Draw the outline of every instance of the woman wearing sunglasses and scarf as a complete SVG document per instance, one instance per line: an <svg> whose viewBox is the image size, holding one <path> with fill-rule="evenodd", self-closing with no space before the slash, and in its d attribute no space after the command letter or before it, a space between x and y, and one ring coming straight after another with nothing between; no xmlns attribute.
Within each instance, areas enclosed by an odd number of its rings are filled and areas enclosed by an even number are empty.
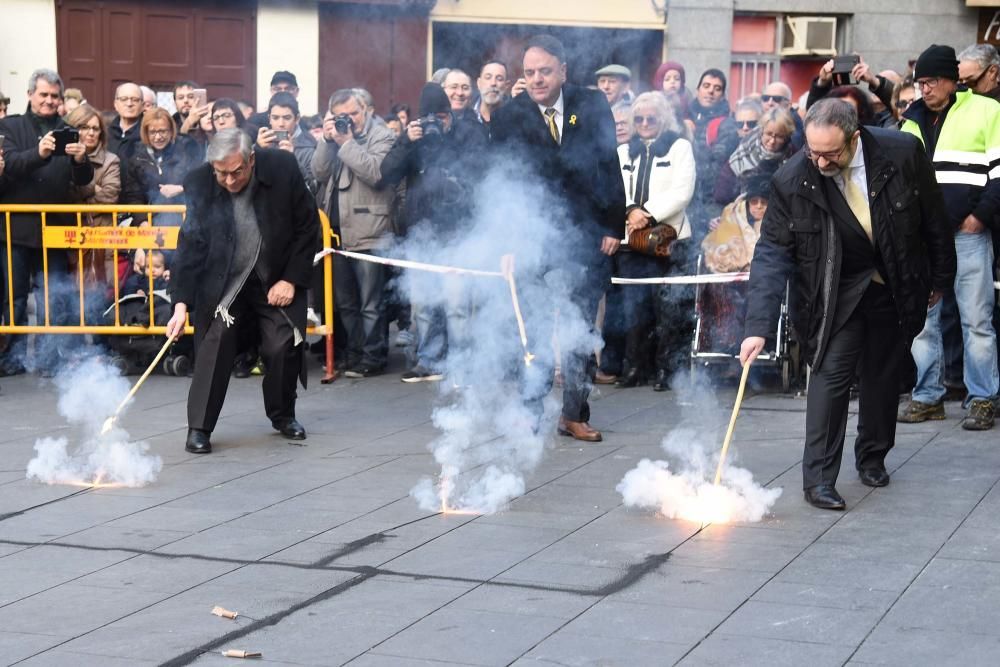
<svg viewBox="0 0 1000 667"><path fill-rule="evenodd" d="M696 171L691 142L687 140L664 96L655 91L639 95L632 106L632 121L636 132L629 143L619 146L618 151L624 181L627 209L622 231L625 240L615 258L615 275L633 278L660 277L672 272L685 272L686 249L693 231L685 211L694 194ZM693 314L693 302L685 302L685 292L672 287L661 290L652 285L616 286L608 292L604 331L606 344L597 381L627 387L639 385L654 377L654 390L668 389L670 377L686 359L685 348L690 340L690 327L686 326ZM638 245L642 232L668 225L675 240L669 245L670 255L662 256Z"/></svg>

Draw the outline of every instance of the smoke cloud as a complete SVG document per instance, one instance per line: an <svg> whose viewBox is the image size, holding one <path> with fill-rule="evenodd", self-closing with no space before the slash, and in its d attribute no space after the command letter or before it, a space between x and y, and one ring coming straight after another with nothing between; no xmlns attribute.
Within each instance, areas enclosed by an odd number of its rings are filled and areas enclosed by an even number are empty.
<svg viewBox="0 0 1000 667"><path fill-rule="evenodd" d="M97 357L91 357L60 373L54 380L59 391L58 410L74 429L73 440L81 444L74 447L66 437L38 439L35 444L36 455L27 466L27 478L50 484L114 484L132 487L144 486L154 481L162 466L161 458L148 454L149 444L142 442L130 442L129 434L117 425L107 433L101 434L103 423L112 414L129 390L129 382Z"/></svg>
<svg viewBox="0 0 1000 667"><path fill-rule="evenodd" d="M517 293L526 326L527 348L534 359L526 363L508 284L501 278L441 275L409 270L400 281L413 304L415 322L420 308L438 308L448 313L448 349L444 366L445 380L439 384L439 399L431 418L442 434L428 445L442 471L437 479L424 478L410 493L428 511L447 509L484 513L496 512L525 490L525 478L542 460L546 435L554 430L559 400L546 399L544 414L539 414L539 402L524 401L525 396L541 396L550 381L556 339L563 355L572 351L590 352L602 343L568 298L579 283L563 269L581 241L560 205L524 165L493 165L462 198L471 204L471 215L448 230L426 223L416 225L397 251L406 260L498 272L502 255L514 254Z"/></svg>
<svg viewBox="0 0 1000 667"><path fill-rule="evenodd" d="M704 442L704 434L714 430L680 427L667 434L662 443L663 450L679 464L674 472L667 461L644 459L632 470L627 473L615 489L622 495L625 506L654 510L671 519L677 518L705 523L758 522L766 515L782 493L782 488L768 489L756 484L750 471L725 463L719 487L713 484L719 453L717 445Z"/></svg>

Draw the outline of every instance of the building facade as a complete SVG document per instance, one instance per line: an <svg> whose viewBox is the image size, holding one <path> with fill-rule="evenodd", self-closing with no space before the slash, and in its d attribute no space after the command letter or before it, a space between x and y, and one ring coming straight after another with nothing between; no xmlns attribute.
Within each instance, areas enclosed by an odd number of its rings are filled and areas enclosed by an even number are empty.
<svg viewBox="0 0 1000 667"><path fill-rule="evenodd" d="M381 113L397 102L416 103L421 84L439 67L461 67L474 76L481 62L495 57L511 64L513 77L523 41L536 31L552 32L565 43L570 54L570 79L591 84L594 69L613 61L632 68L634 90L647 90L657 65L666 58L684 63L692 88L700 72L712 66L729 72L731 101L779 78L791 84L796 95L804 93L817 69L833 52L861 54L875 69L907 70L908 62L930 43L950 44L958 49L977 41L1000 42L1000 0L930 0L875 3L868 0L585 0L543 3L527 0L4 0L4 14L17 19L0 23L0 90L12 98L12 112L24 108L27 76L38 66L54 67L96 105L109 109L116 84L130 79L167 92L176 80L192 79L207 87L211 98L226 96L266 105L271 73L289 69L298 77L303 113L317 112L335 88L362 85L370 89Z"/></svg>

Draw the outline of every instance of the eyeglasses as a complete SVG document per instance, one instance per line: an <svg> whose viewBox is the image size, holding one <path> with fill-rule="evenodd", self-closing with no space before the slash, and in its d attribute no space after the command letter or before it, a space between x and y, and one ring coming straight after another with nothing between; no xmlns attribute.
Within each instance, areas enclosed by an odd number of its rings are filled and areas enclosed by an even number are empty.
<svg viewBox="0 0 1000 667"><path fill-rule="evenodd" d="M925 88L930 89L937 87L940 82L940 78L938 77L915 80L913 84L921 90Z"/></svg>
<svg viewBox="0 0 1000 667"><path fill-rule="evenodd" d="M121 96L114 98L119 102L126 104L130 103L135 104L142 102L142 98L138 97Z"/></svg>
<svg viewBox="0 0 1000 667"><path fill-rule="evenodd" d="M646 124L651 125L659 125L659 118L655 116L647 116L637 115L633 117L633 122L636 126Z"/></svg>
<svg viewBox="0 0 1000 667"><path fill-rule="evenodd" d="M170 129L149 129L148 132L149 136L170 136Z"/></svg>
<svg viewBox="0 0 1000 667"><path fill-rule="evenodd" d="M98 134L101 132L101 128L98 126L82 126L78 128L80 133L91 133Z"/></svg>
<svg viewBox="0 0 1000 667"><path fill-rule="evenodd" d="M780 134L772 132L762 132L762 139L767 139L773 141L779 141L783 142L788 140L789 136L784 134Z"/></svg>
<svg viewBox="0 0 1000 667"><path fill-rule="evenodd" d="M251 165L245 164L234 170L230 171L223 171L213 168L213 171L218 180L223 181L227 181L230 179L237 180L241 178L246 172Z"/></svg>
<svg viewBox="0 0 1000 667"><path fill-rule="evenodd" d="M761 101L766 103L773 101L780 104L788 100L788 98L784 96L779 95L775 95L761 94Z"/></svg>
<svg viewBox="0 0 1000 667"><path fill-rule="evenodd" d="M212 121L215 122L223 121L229 119L235 118L234 113L230 111L222 112L212 115Z"/></svg>
<svg viewBox="0 0 1000 667"><path fill-rule="evenodd" d="M807 146L804 150L806 157L815 163L821 158L830 163L836 162L852 143L849 139L840 150L829 152L820 152L814 151Z"/></svg>
<svg viewBox="0 0 1000 667"><path fill-rule="evenodd" d="M895 104L896 108L902 110L906 109L913 103L913 99L906 100L902 99L898 99Z"/></svg>
<svg viewBox="0 0 1000 667"><path fill-rule="evenodd" d="M757 127L759 120L736 120L737 125L740 125L742 129L752 129Z"/></svg>

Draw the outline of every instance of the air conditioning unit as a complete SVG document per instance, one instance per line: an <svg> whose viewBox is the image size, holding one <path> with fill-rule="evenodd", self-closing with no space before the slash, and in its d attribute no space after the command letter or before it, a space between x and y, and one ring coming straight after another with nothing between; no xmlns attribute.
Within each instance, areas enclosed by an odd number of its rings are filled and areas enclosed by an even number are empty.
<svg viewBox="0 0 1000 667"><path fill-rule="evenodd" d="M794 17L785 17L781 55L786 56L806 55L829 56L836 56L836 37L837 19L833 17L818 17L796 16Z"/></svg>

